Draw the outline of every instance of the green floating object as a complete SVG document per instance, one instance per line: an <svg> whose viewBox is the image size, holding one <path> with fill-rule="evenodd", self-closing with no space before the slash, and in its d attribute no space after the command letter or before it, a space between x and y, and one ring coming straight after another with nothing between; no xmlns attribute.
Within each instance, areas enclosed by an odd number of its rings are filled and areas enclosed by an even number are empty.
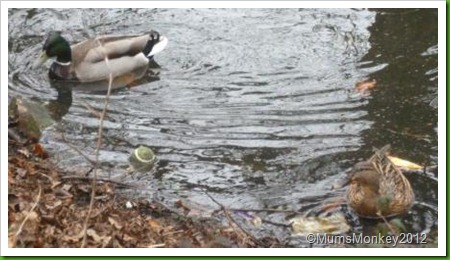
<svg viewBox="0 0 450 260"><path fill-rule="evenodd" d="M151 169L155 163L156 161L156 156L152 149L148 147L141 145L139 147L134 150L130 157L130 161L132 165L136 170L141 171L147 171Z"/></svg>
<svg viewBox="0 0 450 260"><path fill-rule="evenodd" d="M394 226L398 231L399 229L399 232L406 232L407 230L404 224L401 219L397 218L390 220L389 223Z"/></svg>

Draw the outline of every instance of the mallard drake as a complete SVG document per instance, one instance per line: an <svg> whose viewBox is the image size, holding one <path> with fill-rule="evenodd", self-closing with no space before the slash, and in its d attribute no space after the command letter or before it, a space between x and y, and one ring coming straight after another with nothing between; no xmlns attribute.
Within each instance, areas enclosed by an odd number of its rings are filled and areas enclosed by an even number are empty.
<svg viewBox="0 0 450 260"><path fill-rule="evenodd" d="M414 193L409 182L403 174L388 158L388 153L391 145L387 145L377 151L369 160L357 163L353 168L349 176L349 182L350 186L347 195L347 200L350 207L360 216L366 218L377 218L390 217L406 213L414 203Z"/></svg>
<svg viewBox="0 0 450 260"><path fill-rule="evenodd" d="M154 54L162 51L166 46L168 42L167 38L152 30L150 33L143 35L107 35L85 40L77 44L70 46L68 42L57 32L50 32L45 42L40 56L33 66L35 68L41 65L50 58L56 58L51 66L49 72L50 79L69 81L82 82L95 82L109 79L111 72L114 78L147 67ZM108 65L105 60L105 56L108 56Z"/></svg>

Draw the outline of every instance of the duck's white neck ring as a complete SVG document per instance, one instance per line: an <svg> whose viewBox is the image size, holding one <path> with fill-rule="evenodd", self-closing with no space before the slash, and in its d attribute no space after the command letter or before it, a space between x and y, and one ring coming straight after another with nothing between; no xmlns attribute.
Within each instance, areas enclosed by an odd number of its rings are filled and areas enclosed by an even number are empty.
<svg viewBox="0 0 450 260"><path fill-rule="evenodd" d="M71 64L70 60L69 62L63 62L55 61L55 63L57 63L59 65L63 66L67 66L71 65Z"/></svg>

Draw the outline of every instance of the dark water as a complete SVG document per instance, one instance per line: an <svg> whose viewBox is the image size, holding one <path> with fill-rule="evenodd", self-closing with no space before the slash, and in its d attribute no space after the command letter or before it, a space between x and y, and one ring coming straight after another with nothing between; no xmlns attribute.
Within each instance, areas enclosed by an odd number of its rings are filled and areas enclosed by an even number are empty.
<svg viewBox="0 0 450 260"><path fill-rule="evenodd" d="M104 95L79 91L59 93L51 87L46 75L47 67L31 70L30 65L38 55L47 31L60 29L70 42L77 42L94 35L139 33L155 29L169 38L168 48L154 58L161 68L143 84L133 88L116 91L112 94L104 129L105 141L100 154L103 175L148 187L138 195L155 196L169 204L180 198L210 209L217 206L204 194L203 189L229 208L281 208L299 210L315 206L326 199L342 196L342 191L331 191L330 187L348 171L353 164L370 156L372 149L390 143L396 156L424 165L437 165L437 94L438 86L437 9L376 10L356 9L98 9L9 9L9 96L21 95L58 106L60 126L48 129L42 141L60 167L72 172L87 172L91 165L62 141L60 132L64 131L67 140L92 157L94 153L99 120L85 107L102 110ZM427 232L432 240L437 238L437 172L434 178L421 175L407 175L416 192L417 202L404 220L409 232ZM129 155L139 143L152 147L160 160L151 174L127 173ZM290 239L285 229L265 225L253 231L260 235L273 235ZM367 79L377 79L377 88L367 93L355 91L355 83ZM287 222L283 214L265 214L265 218L273 221Z"/></svg>

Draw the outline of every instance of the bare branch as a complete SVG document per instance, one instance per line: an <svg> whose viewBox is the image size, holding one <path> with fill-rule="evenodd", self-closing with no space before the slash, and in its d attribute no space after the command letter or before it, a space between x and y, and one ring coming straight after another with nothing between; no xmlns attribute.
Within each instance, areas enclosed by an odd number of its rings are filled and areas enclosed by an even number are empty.
<svg viewBox="0 0 450 260"><path fill-rule="evenodd" d="M29 211L19 227L16 233L15 234L16 238L22 231L23 227L24 226L26 222L29 218L32 212L33 212L40 200L41 194L41 188L39 185L39 191L35 202L32 207Z"/></svg>
<svg viewBox="0 0 450 260"><path fill-rule="evenodd" d="M95 152L94 178L92 183L92 187L91 198L88 213L85 220L83 230L83 238L81 248L85 247L86 243L88 221L90 217L95 199L96 182L98 173L99 163L99 155L102 142L104 120L109 103L109 100L111 92L113 77L112 72L107 55L101 42L96 38L97 43L101 46L100 50L103 52L105 63L109 71L109 81L107 93L106 95L103 109L100 115L99 123L97 144Z"/></svg>
<svg viewBox="0 0 450 260"><path fill-rule="evenodd" d="M129 188L137 189L138 187L134 185L128 184L123 183L108 179L86 177L82 176L65 176L61 177L61 180L73 180L88 181L92 181L95 179L99 182L106 182L114 184L122 187Z"/></svg>
<svg viewBox="0 0 450 260"><path fill-rule="evenodd" d="M267 245L263 242L259 240L256 238L246 230L239 224L236 222L224 205L223 205L210 195L206 190L202 189L203 192L215 203L221 208L230 224L230 225L235 231L238 235L238 233L235 229L234 226L238 227L246 236L245 240L246 239L249 239L253 241L256 244L263 247L267 247Z"/></svg>

